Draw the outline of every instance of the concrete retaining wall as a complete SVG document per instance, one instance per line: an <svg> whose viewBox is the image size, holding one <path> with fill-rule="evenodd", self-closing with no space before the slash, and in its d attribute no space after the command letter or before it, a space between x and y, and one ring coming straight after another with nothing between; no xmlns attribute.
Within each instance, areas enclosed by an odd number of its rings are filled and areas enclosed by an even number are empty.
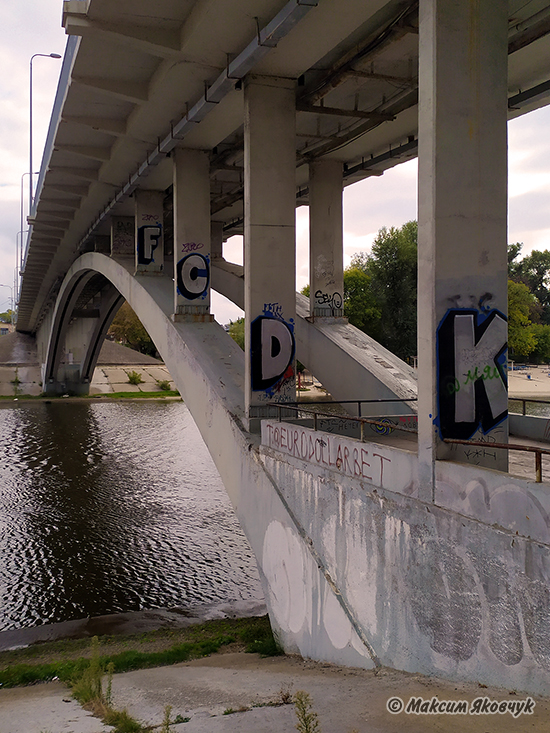
<svg viewBox="0 0 550 733"><path fill-rule="evenodd" d="M527 416L511 413L509 413L509 428L510 436L522 437L540 441L549 442L550 438L550 419L547 417Z"/></svg>
<svg viewBox="0 0 550 733"><path fill-rule="evenodd" d="M404 450L320 434L302 427L296 440L293 432L276 442L275 430L281 423L264 421L261 453L265 465L331 578L343 600L382 664L401 669L547 694L550 689L550 486L510 478L502 473L452 463L438 462L436 482L436 504L419 501L415 455ZM293 580L298 588L304 583L299 570L305 561L296 544L296 557L284 557L284 562L295 569ZM344 650L353 642L344 629L328 641L335 649ZM322 450L316 440L333 441ZM344 457L347 448L347 462L337 464L336 456ZM296 616L293 627L298 637L301 631ZM371 470L383 462L383 473ZM284 617L285 608L275 609Z"/></svg>

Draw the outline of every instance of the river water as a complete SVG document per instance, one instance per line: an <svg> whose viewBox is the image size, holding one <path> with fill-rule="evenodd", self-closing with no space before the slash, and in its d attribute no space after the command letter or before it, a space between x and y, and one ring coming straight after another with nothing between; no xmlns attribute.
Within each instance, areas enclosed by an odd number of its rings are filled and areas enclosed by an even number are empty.
<svg viewBox="0 0 550 733"><path fill-rule="evenodd" d="M0 465L0 631L99 615L154 608L259 599L263 598L253 554L234 514L220 478L186 406L181 402L141 402L107 403L51 401L0 410L0 427L4 458Z"/></svg>

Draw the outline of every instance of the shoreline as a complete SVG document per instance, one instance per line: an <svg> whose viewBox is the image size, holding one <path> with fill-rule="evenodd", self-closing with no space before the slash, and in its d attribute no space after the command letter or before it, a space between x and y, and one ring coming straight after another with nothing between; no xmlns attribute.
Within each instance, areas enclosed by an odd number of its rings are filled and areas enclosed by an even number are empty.
<svg viewBox="0 0 550 733"><path fill-rule="evenodd" d="M125 636L163 629L175 630L215 620L256 617L267 614L267 607L263 600L250 599L221 602L201 605L179 606L168 608L157 608L103 615L40 625L0 631L0 653L30 646L36 644L71 639L90 638L94 636Z"/></svg>

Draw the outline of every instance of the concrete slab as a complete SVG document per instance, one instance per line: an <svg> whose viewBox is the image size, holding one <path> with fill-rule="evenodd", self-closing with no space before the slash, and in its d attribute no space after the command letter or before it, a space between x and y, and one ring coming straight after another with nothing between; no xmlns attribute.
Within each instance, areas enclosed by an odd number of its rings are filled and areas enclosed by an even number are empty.
<svg viewBox="0 0 550 733"><path fill-rule="evenodd" d="M105 373L104 369L96 368L94 372L92 380L92 384L108 384L108 379Z"/></svg>
<svg viewBox="0 0 550 733"><path fill-rule="evenodd" d="M110 367L108 368L104 368L103 371L108 381L112 384L128 382L128 375L126 370L122 367Z"/></svg>
<svg viewBox="0 0 550 733"><path fill-rule="evenodd" d="M162 367L145 367L144 370L146 372L150 375L152 379L157 380L165 380L167 379L171 381L171 377L166 367Z"/></svg>
<svg viewBox="0 0 550 733"><path fill-rule="evenodd" d="M115 730L111 727L103 726L102 722L83 709L71 696L66 686L58 682L51 682L37 686L0 690L0 733L105 733Z"/></svg>
<svg viewBox="0 0 550 733"><path fill-rule="evenodd" d="M17 375L19 380L23 383L34 383L38 384L41 380L41 371L40 367L36 366L20 366L17 370Z"/></svg>
<svg viewBox="0 0 550 733"><path fill-rule="evenodd" d="M412 697L424 701L466 701L468 705L479 699L517 704L529 699L527 695L510 690L480 686L475 683L459 683L382 668L377 672L346 668L305 660L299 657L281 657L262 659L255 655L240 653L221 654L183 664L115 675L113 682L113 701L117 709L127 708L129 713L143 724L148 723L160 729L167 704L172 706L171 721L178 716L189 721L169 726L174 733L284 733L295 730L297 721L293 703L279 704L302 689L310 695L313 710L318 716L321 731L325 733L429 733L464 733L485 733L497 730L501 733L518 733L534 730L546 730L550 712L550 699L531 697L532 712L528 715L466 713L461 715L389 713L387 707L388 700L399 698L406 706ZM0 691L0 733L105 733L112 730L83 710L71 699L68 691L59 681L40 685Z"/></svg>
<svg viewBox="0 0 550 733"><path fill-rule="evenodd" d="M138 393L141 391L138 385L134 385L130 384L126 381L125 383L112 382L113 392L134 392Z"/></svg>
<svg viewBox="0 0 550 733"><path fill-rule="evenodd" d="M378 673L313 662L297 657L280 657L261 659L256 655L229 652L183 664L116 675L113 681L113 695L116 708L126 707L131 715L144 723L157 726L161 724L166 704L172 706L171 720L178 715L190 721L171 726L178 733L277 733L295 730L297 720L293 704L271 707L268 703L281 702L283 695L293 695L300 690L308 692L320 724L320 730L329 733L419 733L462 733L467 728L470 733L485 733L498 727L499 733L515 733L534 729L543 730L550 712L549 700L537 698L533 714L514 717L508 713L504 715L439 715L390 714L386 706L388 699L399 697L407 703L412 696L428 700L435 696L440 700L466 700L470 703L481 696L500 701L526 700L526 695L495 688L481 688L475 683L456 683L382 668ZM223 713L231 709L237 712L240 707L250 708L244 712Z"/></svg>
<svg viewBox="0 0 550 733"><path fill-rule="evenodd" d="M26 395L35 396L42 394L42 388L38 382L21 382L18 386L18 394Z"/></svg>
<svg viewBox="0 0 550 733"><path fill-rule="evenodd" d="M90 386L90 395L102 394L106 394L113 393L114 391L111 385L107 383L108 384L97 384L92 382Z"/></svg>
<svg viewBox="0 0 550 733"><path fill-rule="evenodd" d="M8 383L15 378L16 371L16 367L8 366L0 366L0 383Z"/></svg>

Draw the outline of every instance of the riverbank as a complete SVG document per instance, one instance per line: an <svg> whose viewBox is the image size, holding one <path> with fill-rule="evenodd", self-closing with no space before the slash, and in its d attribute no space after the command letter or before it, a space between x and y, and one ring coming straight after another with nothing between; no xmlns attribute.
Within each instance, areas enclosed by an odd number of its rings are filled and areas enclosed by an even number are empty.
<svg viewBox="0 0 550 733"><path fill-rule="evenodd" d="M533 698L519 691L487 687L483 685L455 682L383 668L376 671L347 668L311 661L294 655L262 657L257 653L245 653L247 629L261 628L265 620L251 619L247 622L219 622L193 627L186 637L173 632L162 634L149 633L118 638L114 644L131 654L135 647L153 649L178 639L180 648L190 641L221 643L217 652L171 665L114 673L111 684L111 704L114 709L126 712L143 727L123 729L136 731L169 730L162 725L169 705L171 733L288 733L296 729L297 718L294 697L299 690L308 693L322 733L399 733L405 729L410 733L461 733L466 726L471 733L484 733L497 727L501 733L516 733L533 729L544 730L550 715L549 698ZM80 706L72 697L70 688L59 680L41 684L0 690L0 733L105 733L113 730ZM400 713L392 714L387 710L388 700L398 707L401 700L405 706L413 699L429 705L434 697L440 702L464 702L468 707L494 701L514 708L530 699L531 714L514 716L511 712L461 715ZM32 648L41 659L55 655L55 645L38 645ZM100 654L115 650L111 639L102 639ZM61 655L71 656L65 645Z"/></svg>
<svg viewBox="0 0 550 733"><path fill-rule="evenodd" d="M550 367L546 365L544 366L531 366L521 370L508 372L508 387L509 399L521 399L550 400Z"/></svg>

